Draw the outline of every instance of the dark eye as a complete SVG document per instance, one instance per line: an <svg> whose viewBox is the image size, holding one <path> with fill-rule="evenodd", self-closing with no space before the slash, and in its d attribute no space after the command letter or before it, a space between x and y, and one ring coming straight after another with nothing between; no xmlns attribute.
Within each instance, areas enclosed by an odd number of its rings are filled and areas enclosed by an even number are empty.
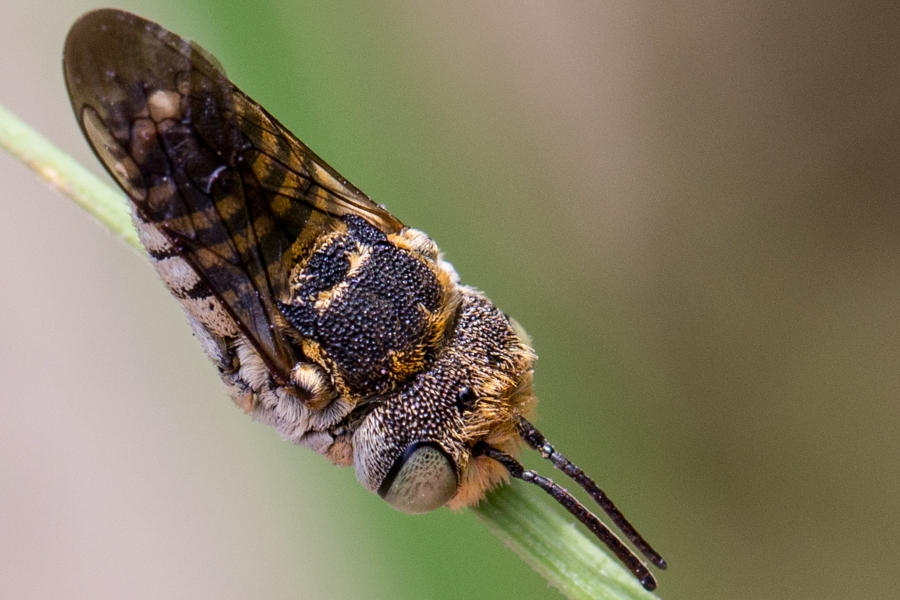
<svg viewBox="0 0 900 600"><path fill-rule="evenodd" d="M455 404L457 408L461 413L471 409L477 399L474 392L468 387L463 387L458 392Z"/></svg>
<svg viewBox="0 0 900 600"><path fill-rule="evenodd" d="M409 514L425 513L440 507L447 503L456 493L458 484L454 464L447 454L432 443L420 443L410 445L389 471L378 491L381 497L396 509Z"/></svg>

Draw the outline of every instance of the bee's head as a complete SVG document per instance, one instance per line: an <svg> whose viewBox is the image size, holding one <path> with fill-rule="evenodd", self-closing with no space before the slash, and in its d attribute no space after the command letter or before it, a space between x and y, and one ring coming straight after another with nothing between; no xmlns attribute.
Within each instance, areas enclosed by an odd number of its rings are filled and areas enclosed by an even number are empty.
<svg viewBox="0 0 900 600"><path fill-rule="evenodd" d="M532 366L534 359L526 336L517 325L480 296L467 291L463 295L460 312L452 335L425 372L378 401L357 427L353 436L354 463L359 480L397 509L409 513L427 512L444 505L457 508L473 505L489 490L508 477L508 472L501 463L480 454L476 449L487 446L515 454L519 443L517 418L529 414L535 401L532 391Z"/></svg>
<svg viewBox="0 0 900 600"><path fill-rule="evenodd" d="M508 477L507 471L499 462L478 454L476 448L489 446L515 454L519 441L516 425L517 415L529 410L532 400L530 372L523 376L522 384L508 389L502 397L492 397L475 391L471 385L457 385L453 391L436 384L435 391L416 389L414 394L401 393L381 404L368 415L354 434L354 463L359 480L399 511L410 513L428 512L445 505L458 508L474 504L490 489ZM437 384L438 379L429 379L429 383Z"/></svg>

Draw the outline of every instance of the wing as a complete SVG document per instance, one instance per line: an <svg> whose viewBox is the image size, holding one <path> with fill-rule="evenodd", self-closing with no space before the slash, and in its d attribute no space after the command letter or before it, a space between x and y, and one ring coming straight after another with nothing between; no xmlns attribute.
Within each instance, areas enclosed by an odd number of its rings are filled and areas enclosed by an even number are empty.
<svg viewBox="0 0 900 600"><path fill-rule="evenodd" d="M342 216L356 213L386 233L398 232L403 224L339 175L229 80L213 57L199 47L156 24L121 10L102 9L86 14L74 24L66 40L63 60L67 87L79 125L102 163L130 198L136 217L156 227L223 305L281 384L286 383L296 358L277 324L276 300L285 293L290 269L321 233L331 230Z"/></svg>

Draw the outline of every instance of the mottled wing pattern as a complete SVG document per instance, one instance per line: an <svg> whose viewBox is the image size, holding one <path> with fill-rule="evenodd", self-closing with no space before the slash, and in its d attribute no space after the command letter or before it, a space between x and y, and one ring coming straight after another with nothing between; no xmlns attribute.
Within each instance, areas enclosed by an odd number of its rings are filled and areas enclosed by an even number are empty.
<svg viewBox="0 0 900 600"><path fill-rule="evenodd" d="M180 256L197 275L197 290L175 293L217 297L280 383L285 383L294 364L293 351L276 325L276 300L283 297L290 268L318 235L333 228L335 220L346 214L358 214L388 234L402 229L401 223L341 177L265 111L232 84L213 58L198 46L155 24L123 11L104 9L85 14L72 28L65 44L64 67L67 85L76 116L96 154L133 203L136 219L152 225L167 238L166 248Z"/></svg>

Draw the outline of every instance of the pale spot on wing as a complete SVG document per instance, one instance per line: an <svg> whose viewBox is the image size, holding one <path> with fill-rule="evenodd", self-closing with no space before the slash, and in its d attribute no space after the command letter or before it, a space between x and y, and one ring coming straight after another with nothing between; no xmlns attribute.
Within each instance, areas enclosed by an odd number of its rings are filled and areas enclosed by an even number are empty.
<svg viewBox="0 0 900 600"><path fill-rule="evenodd" d="M139 118L134 121L131 131L131 155L137 164L144 164L148 156L152 156L157 150L157 131L155 123L147 118Z"/></svg>
<svg viewBox="0 0 900 600"><path fill-rule="evenodd" d="M85 133L101 160L125 192L135 201L141 201L146 198L147 192L141 172L136 163L126 150L111 133L95 110L89 106L84 106L82 113L82 122Z"/></svg>
<svg viewBox="0 0 900 600"><path fill-rule="evenodd" d="M180 118L181 113L180 102L181 96L177 93L173 91L161 90L156 90L150 94L147 100L148 107L151 119L156 123L170 119L175 120Z"/></svg>

